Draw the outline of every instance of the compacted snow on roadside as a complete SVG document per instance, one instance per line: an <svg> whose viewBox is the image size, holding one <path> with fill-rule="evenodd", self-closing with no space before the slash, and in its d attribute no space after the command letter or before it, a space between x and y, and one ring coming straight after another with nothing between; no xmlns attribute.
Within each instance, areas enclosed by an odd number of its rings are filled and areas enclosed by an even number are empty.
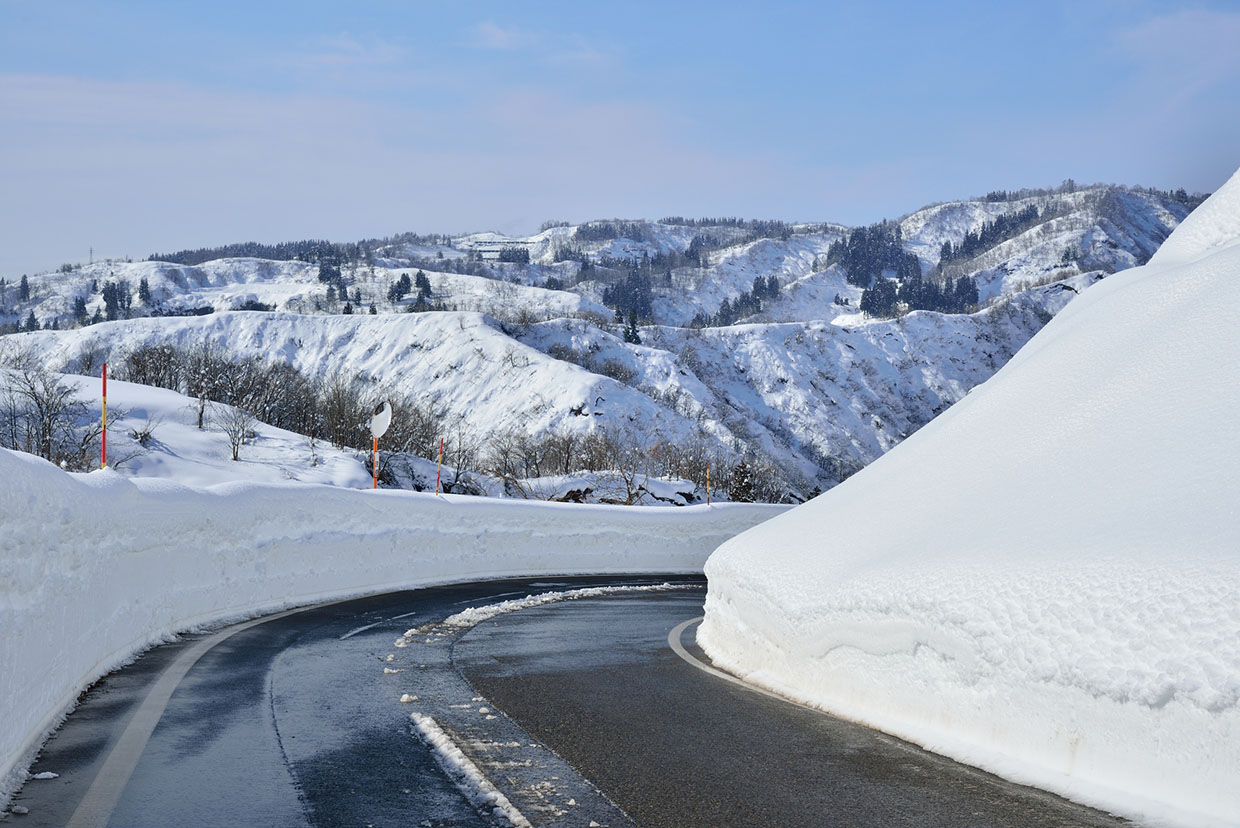
<svg viewBox="0 0 1240 828"><path fill-rule="evenodd" d="M699 640L715 662L762 686L912 740L944 754L1152 825L1240 826L1240 385L1235 371L1240 362L1240 179L1239 172L1174 232L1148 265L1113 276L1090 289L1042 330L995 376L922 430L836 489L725 543L707 562L709 591Z"/></svg>
<svg viewBox="0 0 1240 828"><path fill-rule="evenodd" d="M675 509L548 503L385 490L371 491L302 483L227 483L195 488L163 479L127 478L112 470L74 475L31 455L0 449L0 808L21 781L34 751L86 687L148 646L197 627L326 600L446 582L510 576L601 573L699 572L709 552L725 539L787 508L754 504L697 505Z"/></svg>

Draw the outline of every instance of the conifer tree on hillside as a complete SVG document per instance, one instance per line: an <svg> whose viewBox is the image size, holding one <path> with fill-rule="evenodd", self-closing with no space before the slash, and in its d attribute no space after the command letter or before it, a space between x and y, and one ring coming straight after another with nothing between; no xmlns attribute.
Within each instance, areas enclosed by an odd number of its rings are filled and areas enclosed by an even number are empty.
<svg viewBox="0 0 1240 828"><path fill-rule="evenodd" d="M880 276L875 281L871 287L863 291L860 301L860 308L863 312L876 316L891 316L895 314L897 301L897 289L894 281Z"/></svg>
<svg viewBox="0 0 1240 828"><path fill-rule="evenodd" d="M633 344L641 344L641 340L637 325L637 319L636 310L631 308L629 312L628 323L624 331L624 339L626 343Z"/></svg>
<svg viewBox="0 0 1240 828"><path fill-rule="evenodd" d="M388 298L389 302L394 303L398 302L408 295L412 288L412 283L407 273L401 275L397 281L392 284L388 291Z"/></svg>
<svg viewBox="0 0 1240 828"><path fill-rule="evenodd" d="M24 273L20 279L19 288L19 300L23 302L30 300L30 291L28 278Z"/></svg>

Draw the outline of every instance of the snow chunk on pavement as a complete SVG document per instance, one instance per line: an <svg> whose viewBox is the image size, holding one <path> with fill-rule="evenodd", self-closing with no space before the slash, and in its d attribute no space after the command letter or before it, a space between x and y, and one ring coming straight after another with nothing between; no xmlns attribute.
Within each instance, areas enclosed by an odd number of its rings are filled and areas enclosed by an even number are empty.
<svg viewBox="0 0 1240 828"><path fill-rule="evenodd" d="M469 608L448 617L442 621L407 630L404 635L394 641L394 646L400 648L407 647L412 640L435 628L468 628L502 614L552 603L627 593L660 592L700 588L691 584L673 584L665 582L657 585L632 585L585 588L561 591L551 591L518 599L512 599L494 604Z"/></svg>
<svg viewBox="0 0 1240 828"><path fill-rule="evenodd" d="M438 764L474 806L491 815L502 824L519 828L532 828L531 824L511 802L482 773L478 768L457 746L432 717L414 712L411 716L416 733L431 750Z"/></svg>

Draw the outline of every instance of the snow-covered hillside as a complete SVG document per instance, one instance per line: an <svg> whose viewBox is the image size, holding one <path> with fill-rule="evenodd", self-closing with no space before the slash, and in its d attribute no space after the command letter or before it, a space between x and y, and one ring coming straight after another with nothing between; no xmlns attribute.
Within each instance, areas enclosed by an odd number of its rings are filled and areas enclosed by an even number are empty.
<svg viewBox="0 0 1240 828"><path fill-rule="evenodd" d="M708 561L709 593L699 640L716 662L756 683L989 769L1155 825L1236 826L1240 808L1240 453L1240 384L1234 382L1240 347L1234 309L1240 302L1240 178L1240 172L1178 228L1149 265L1111 277L1068 306L988 382L889 454L832 491L724 544Z"/></svg>
<svg viewBox="0 0 1240 828"><path fill-rule="evenodd" d="M722 220L608 221L553 227L520 239L491 233L389 243L335 262L228 258L191 263L103 262L6 282L0 294L0 324L56 328L4 338L57 371L87 371L104 358L124 377L125 356L135 348L167 342L184 348L208 341L237 354L290 363L312 377L348 375L416 397L483 441L506 431L551 436L628 428L679 446L694 444L715 459L717 481L741 459L764 471L764 496L797 499L838 482L908 436L992 374L1074 296L1107 273L1143 262L1191 207L1191 199L1147 191L1095 186L934 205L895 222L928 279L972 277L983 301L975 314L918 311L896 319L874 319L858 311L862 290L828 254L851 230L839 225ZM1000 220L1030 211L1037 217L967 256L939 265L939 251ZM623 292L644 292L641 323L630 332L614 318ZM701 486L704 462L691 472ZM112 314L118 321L87 324Z"/></svg>
<svg viewBox="0 0 1240 828"><path fill-rule="evenodd" d="M360 374L376 385L418 398L443 415L444 426L460 423L481 438L514 430L532 434L585 433L598 428L620 429L679 445L701 443L739 458L748 450L773 459L793 492L828 486L881 455L992 374L1080 289L1052 284L970 316L915 312L903 318L848 327L822 322L742 325L699 330L649 326L642 345L627 343L615 333L584 320L556 320L525 326L500 323L479 314L451 312L411 314L311 316L276 312L226 312L196 317L136 318L69 330L18 334L9 340L53 370L84 374L106 359L124 377L126 353L159 343L184 348L206 342L239 355L281 360L314 377Z"/></svg>

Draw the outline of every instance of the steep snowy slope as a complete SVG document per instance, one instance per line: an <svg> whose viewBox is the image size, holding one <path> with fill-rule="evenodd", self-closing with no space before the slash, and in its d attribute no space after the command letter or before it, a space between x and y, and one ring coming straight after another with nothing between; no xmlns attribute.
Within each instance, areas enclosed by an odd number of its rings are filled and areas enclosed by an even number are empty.
<svg viewBox="0 0 1240 828"><path fill-rule="evenodd" d="M238 354L286 362L312 377L361 374L386 387L415 396L485 434L517 427L532 433L561 429L585 430L593 418L575 415L571 409L604 397L613 408L671 437L696 431L683 417L654 403L650 398L616 381L546 355L506 336L491 320L478 314L453 312L385 315L306 316L286 313L232 312L199 317L132 319L67 331L43 331L17 335L11 339L17 346L41 356L43 364L55 370L78 372L85 351L95 365L106 357L120 370L125 353L146 345L166 343L187 347L204 341Z"/></svg>
<svg viewBox="0 0 1240 828"><path fill-rule="evenodd" d="M847 327L821 322L740 325L697 330L663 327L644 329L642 346L633 346L582 322L550 322L516 333L519 339L539 350L588 365L621 365L633 374L629 384L738 448L753 446L802 478L805 492L817 484L830 485L881 455L990 376L1075 294L1075 289L1057 285L1035 289L1009 302L969 316L916 312L900 319Z"/></svg>
<svg viewBox="0 0 1240 828"><path fill-rule="evenodd" d="M990 380L913 437L838 488L721 546L708 561L709 593L700 640L713 659L748 679L972 763L1159 825L1235 826L1240 810L1240 495L1240 385L1234 381L1240 346L1234 310L1240 302L1240 179L1239 172L1176 231L1149 265L1111 277L1068 306Z"/></svg>

